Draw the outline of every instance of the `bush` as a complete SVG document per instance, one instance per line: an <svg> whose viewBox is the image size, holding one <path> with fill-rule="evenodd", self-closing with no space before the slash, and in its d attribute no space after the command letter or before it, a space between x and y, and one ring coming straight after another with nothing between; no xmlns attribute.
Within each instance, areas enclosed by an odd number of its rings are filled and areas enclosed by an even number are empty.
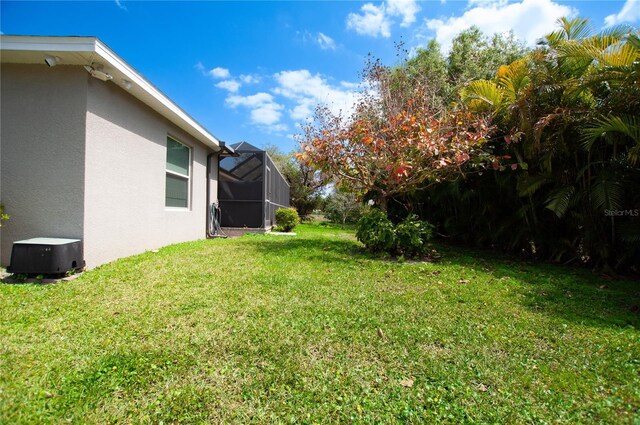
<svg viewBox="0 0 640 425"><path fill-rule="evenodd" d="M285 232L289 232L295 228L300 222L300 218L296 209L292 208L281 208L276 211L275 217L276 219L276 223L280 229Z"/></svg>
<svg viewBox="0 0 640 425"><path fill-rule="evenodd" d="M395 246L397 253L408 257L412 257L424 255L427 251L428 246L427 242L431 239L432 235L433 226L429 223L425 221L420 221L416 215L410 215L403 221L397 225L395 230L396 242Z"/></svg>
<svg viewBox="0 0 640 425"><path fill-rule="evenodd" d="M9 219L9 215L4 212L4 207L0 202L0 227L2 227L2 221L7 220Z"/></svg>
<svg viewBox="0 0 640 425"><path fill-rule="evenodd" d="M362 216L358 222L356 237L359 241L363 243L367 249L373 252L380 252L378 251L390 252L395 248L395 231L394 226L388 218L385 213L377 209L372 209L370 212Z"/></svg>
<svg viewBox="0 0 640 425"><path fill-rule="evenodd" d="M419 220L416 215L411 215L396 226L390 221L385 213L377 209L372 209L370 212L362 216L358 223L356 236L360 242L364 244L367 249L373 252L385 252L410 257L422 256L427 252L428 246L428 242L432 236L433 226L427 222Z"/></svg>

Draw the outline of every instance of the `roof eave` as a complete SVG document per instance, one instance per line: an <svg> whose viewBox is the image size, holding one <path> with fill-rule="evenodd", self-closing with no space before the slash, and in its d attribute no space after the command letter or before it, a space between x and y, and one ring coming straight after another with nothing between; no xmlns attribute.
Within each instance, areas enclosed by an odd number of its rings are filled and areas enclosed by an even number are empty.
<svg viewBox="0 0 640 425"><path fill-rule="evenodd" d="M221 150L220 140L209 132L114 52L105 44L95 37L66 37L16 36L0 35L0 51L21 51L39 53L69 52L83 54L91 54L91 59L86 63L75 63L71 65L91 65L102 62L116 73L121 75L120 82L125 79L132 85L126 90L160 114L208 147L217 153ZM120 86L114 78L113 82Z"/></svg>
<svg viewBox="0 0 640 425"><path fill-rule="evenodd" d="M135 86L139 87L143 90L151 95L158 103L158 109L164 109L176 118L172 121L196 138L216 151L220 151L220 140L210 133L146 79L117 55L107 46L96 38L95 43L95 51L98 56L120 71ZM162 111L154 108L163 115Z"/></svg>

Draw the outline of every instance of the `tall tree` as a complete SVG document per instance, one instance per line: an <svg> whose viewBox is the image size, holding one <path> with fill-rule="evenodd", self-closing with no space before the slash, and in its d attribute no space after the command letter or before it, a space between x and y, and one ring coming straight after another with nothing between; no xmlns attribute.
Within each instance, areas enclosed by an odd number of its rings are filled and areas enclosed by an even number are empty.
<svg viewBox="0 0 640 425"><path fill-rule="evenodd" d="M319 206L321 193L325 183L320 173L308 165L298 160L298 156L296 152L288 154L283 153L277 146L270 145L265 149L287 181L290 186L290 200L291 204L297 211L301 218L305 218L310 214Z"/></svg>
<svg viewBox="0 0 640 425"><path fill-rule="evenodd" d="M324 211L326 218L333 222L345 224L355 224L368 207L364 204L352 193L339 190L336 190L326 198L325 203Z"/></svg>
<svg viewBox="0 0 640 425"><path fill-rule="evenodd" d="M458 175L463 172L463 165L482 162L482 147L490 130L486 120L482 116L471 114L463 109L441 110L435 109L431 101L430 88L423 79L417 79L384 66L377 62L372 62L365 71L366 85L374 88L374 92L366 93L355 107L353 113L348 117L334 116L327 108L319 107L316 112L315 121L306 127L301 142L302 151L299 157L302 162L314 166L335 180L338 186L375 199L380 207L385 210L390 200L398 195L417 190Z"/></svg>
<svg viewBox="0 0 640 425"><path fill-rule="evenodd" d="M447 61L441 50L439 43L435 39L431 39L425 48L418 49L413 57L409 58L403 66L397 68L394 72L406 72L411 79L422 80L422 84L429 87L429 93L431 97L431 106L435 109L446 107L450 102L454 93L453 85L449 78Z"/></svg>
<svg viewBox="0 0 640 425"><path fill-rule="evenodd" d="M494 77L496 72L501 65L512 62L524 56L526 49L515 37L513 32L506 34L495 34L491 37L486 37L478 27L473 26L457 35L452 42L452 46L447 58L449 77L453 85L460 88L467 83L476 79L489 79Z"/></svg>
<svg viewBox="0 0 640 425"><path fill-rule="evenodd" d="M468 82L479 79L490 79L495 77L496 73L501 65L512 62L524 56L528 50L515 38L512 32L505 34L496 34L490 37L485 36L477 27L471 27L454 38L449 53L445 56L436 40L430 40L426 47L417 49L416 54L395 69L395 73L405 73L414 80L420 80L423 85L428 88L432 106L436 108L447 108L451 102L458 101L458 93Z"/></svg>

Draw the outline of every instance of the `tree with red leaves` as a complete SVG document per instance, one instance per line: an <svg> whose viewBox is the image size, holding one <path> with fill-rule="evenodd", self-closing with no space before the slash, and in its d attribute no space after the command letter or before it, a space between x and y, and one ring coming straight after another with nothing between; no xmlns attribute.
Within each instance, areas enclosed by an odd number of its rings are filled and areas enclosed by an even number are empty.
<svg viewBox="0 0 640 425"><path fill-rule="evenodd" d="M314 121L305 127L301 140L300 160L317 168L342 188L374 199L380 208L385 210L389 200L399 195L424 188L441 181L457 177L471 170L479 171L474 166L487 161L490 156L481 150L491 129L487 118L460 108L453 108L449 111L433 110L428 82L393 70L373 61L365 70L365 85L371 89L366 90L348 117L333 114L327 107L317 107Z"/></svg>

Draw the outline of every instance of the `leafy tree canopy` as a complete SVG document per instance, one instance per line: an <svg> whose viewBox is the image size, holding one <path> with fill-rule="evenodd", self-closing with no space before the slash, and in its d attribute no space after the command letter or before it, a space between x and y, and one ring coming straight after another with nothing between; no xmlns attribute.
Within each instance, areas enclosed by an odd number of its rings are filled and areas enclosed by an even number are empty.
<svg viewBox="0 0 640 425"><path fill-rule="evenodd" d="M417 79L384 66L378 61L371 61L365 71L365 84L373 89L363 95L351 114L346 117L333 115L328 108L322 107L317 108L314 122L305 127L301 142L302 151L299 157L301 162L315 167L333 179L338 186L375 199L381 208L385 209L390 199L397 195L427 187L440 181L453 178L463 172L463 167L472 164L477 165L486 159L482 147L490 130L487 120L481 114L472 114L463 109L440 110L434 107L429 84L422 79Z"/></svg>
<svg viewBox="0 0 640 425"><path fill-rule="evenodd" d="M290 186L290 198L291 204L297 211L300 217L304 218L310 214L319 206L321 193L324 186L324 181L319 172L312 168L308 165L298 161L296 153L285 154L276 146L271 145L265 149L287 181Z"/></svg>

